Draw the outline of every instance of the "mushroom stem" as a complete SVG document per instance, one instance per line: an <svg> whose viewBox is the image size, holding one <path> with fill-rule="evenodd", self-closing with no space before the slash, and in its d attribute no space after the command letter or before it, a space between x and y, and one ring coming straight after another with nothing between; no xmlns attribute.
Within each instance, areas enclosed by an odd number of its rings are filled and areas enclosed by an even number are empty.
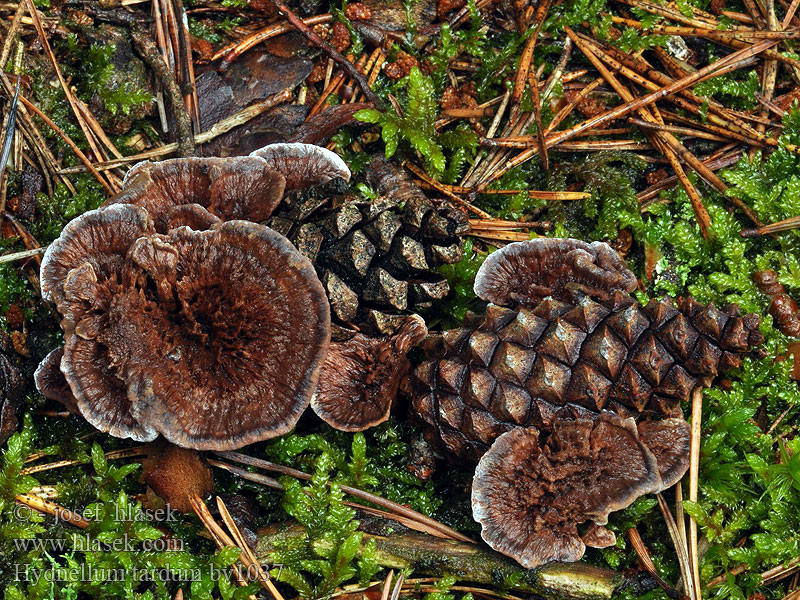
<svg viewBox="0 0 800 600"><path fill-rule="evenodd" d="M567 600L598 600L610 598L626 581L616 572L581 563L551 563L538 569L523 570L518 564L485 546L443 539L416 532L405 531L385 535L363 534L362 546L371 540L375 541L375 559L381 567L396 569L411 569L418 575L440 576L447 573L457 573L460 580L489 585L499 580L517 581L510 586L511 590ZM260 530L255 555L260 564L274 564L274 553L280 548L305 536L305 530L299 523L275 523ZM521 572L523 576L518 579L508 577ZM377 524L370 519L370 529Z"/></svg>

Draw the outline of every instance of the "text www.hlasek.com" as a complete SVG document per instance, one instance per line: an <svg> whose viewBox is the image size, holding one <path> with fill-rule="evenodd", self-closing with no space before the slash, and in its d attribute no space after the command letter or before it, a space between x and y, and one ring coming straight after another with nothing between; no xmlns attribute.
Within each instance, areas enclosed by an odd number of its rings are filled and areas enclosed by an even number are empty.
<svg viewBox="0 0 800 600"><path fill-rule="evenodd" d="M161 538L150 540L139 540L124 534L117 538L110 541L101 541L86 534L75 533L69 538L14 539L14 546L17 551L25 552L35 550L51 553L61 553L74 551L81 552L135 552L139 551L150 552L183 551L183 540L178 538L172 539Z"/></svg>
<svg viewBox="0 0 800 600"><path fill-rule="evenodd" d="M220 567L210 563L206 569L142 568L132 566L128 568L99 568L87 563L77 564L73 561L69 567L52 562L46 567L29 563L14 564L15 580L36 584L42 580L49 583L82 581L103 582L137 582L160 581L192 582L201 580L205 573L215 582L231 570L226 567ZM85 532L74 532L70 536L49 538L18 538L13 540L15 550L22 554L32 551L55 557L73 553L124 552L184 552L183 539L164 536L154 539L138 539L130 537L125 533L114 539L99 540ZM142 510L128 511L118 510L113 516L116 521L134 521L161 522L176 520L174 512L168 507L153 511ZM239 573L251 582L269 575L268 569L260 570L258 565L238 566ZM20 521L31 520L32 510L24 504L15 506L15 517ZM101 516L87 510L78 516L86 520L92 520ZM68 515L55 512L55 523L72 521Z"/></svg>

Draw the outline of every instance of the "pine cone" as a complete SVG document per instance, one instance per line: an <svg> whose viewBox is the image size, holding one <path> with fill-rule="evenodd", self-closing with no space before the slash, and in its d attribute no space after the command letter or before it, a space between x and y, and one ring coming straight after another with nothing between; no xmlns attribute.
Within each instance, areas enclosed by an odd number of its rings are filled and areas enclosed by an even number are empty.
<svg viewBox="0 0 800 600"><path fill-rule="evenodd" d="M462 256L462 235L469 231L468 219L461 210L446 204L435 207L403 171L379 157L368 166L367 182L382 195L372 202L348 199L328 200L324 189L303 196L286 198L268 223L272 228L287 236L315 265L330 300L333 320L346 324L357 323L361 328L373 333L392 333L404 320L403 314L423 312L449 293L449 286L445 278L436 271L437 266L458 262Z"/></svg>
<svg viewBox="0 0 800 600"><path fill-rule="evenodd" d="M428 360L418 367L411 387L413 408L428 430L428 438L453 454L477 461L500 434L520 426L548 431L555 418L573 418L607 409L636 418L649 415L680 416L679 402L687 399L694 386L708 383L720 371L741 365L741 355L762 341L757 315L740 316L735 305L718 310L712 303L706 306L689 299L652 301L643 307L626 294L617 290L609 300L597 302L585 296L574 304L545 299L534 308L489 306L484 316L471 316L462 328L448 331L427 343Z"/></svg>

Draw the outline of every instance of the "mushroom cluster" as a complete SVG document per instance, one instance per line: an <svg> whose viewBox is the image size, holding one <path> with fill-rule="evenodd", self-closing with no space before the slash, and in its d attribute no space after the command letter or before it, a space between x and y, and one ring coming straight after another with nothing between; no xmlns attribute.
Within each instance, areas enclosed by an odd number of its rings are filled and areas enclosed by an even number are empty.
<svg viewBox="0 0 800 600"><path fill-rule="evenodd" d="M202 450L228 450L289 432L312 399L329 349L331 335L330 312L326 294L312 264L286 238L262 224L281 201L284 191L324 183L335 177L349 179L349 170L338 156L322 148L304 144L274 144L245 157L180 159L138 164L128 172L121 191L102 206L71 221L44 255L41 270L42 295L61 313L65 344L45 357L35 375L38 390L84 416L95 428L116 436L149 442L160 435L177 446ZM372 425L388 417L388 396L357 395L358 385L342 386L336 369L327 368L322 381L334 380L316 394L320 407L341 400L351 407L343 413L350 426L359 421ZM387 356L381 345L406 347L421 335L418 323L397 338L360 341L363 348L349 355L350 376L367 378L376 390L396 388L390 372L375 367ZM405 355L391 358L390 364L402 366ZM364 413L375 412L364 419L350 413Z"/></svg>
<svg viewBox="0 0 800 600"><path fill-rule="evenodd" d="M660 492L674 485L688 469L689 430L685 420L676 418L636 424L633 418L624 418L614 412L604 411L599 414L554 420L549 431L532 428L516 428L500 436L479 461L473 481L472 496L473 516L482 526L482 536L493 548L514 558L526 568L533 568L552 561L576 561L582 557L586 546L602 548L614 545L616 540L614 533L603 527L611 512L625 508L641 495ZM591 525L581 536L577 526L589 520Z"/></svg>
<svg viewBox="0 0 800 600"><path fill-rule="evenodd" d="M553 560L574 561L582 556L586 545L603 547L614 544L614 534L602 527L610 512L627 506L640 495L668 488L681 478L688 467L689 429L679 406L696 387L708 385L720 371L741 365L742 355L763 341L757 315L741 315L735 306L702 305L690 298L653 300L644 307L628 294L637 286L635 276L607 244L564 239L538 239L511 244L489 256L475 278L475 293L490 302L484 315L469 315L462 327L428 339L425 349L427 356L404 387L431 443L458 457L479 461L472 486L473 515L482 525L482 536L492 547L531 568Z"/></svg>

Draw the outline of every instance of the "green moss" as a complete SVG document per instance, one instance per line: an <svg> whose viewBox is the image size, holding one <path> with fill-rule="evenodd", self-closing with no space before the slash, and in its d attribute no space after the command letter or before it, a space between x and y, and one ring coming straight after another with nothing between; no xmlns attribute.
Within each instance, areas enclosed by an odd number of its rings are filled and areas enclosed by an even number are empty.
<svg viewBox="0 0 800 600"><path fill-rule="evenodd" d="M294 539L287 542L275 552L275 560L280 566L271 572L276 579L290 585L306 598L316 600L330 597L340 584L357 576L361 581L369 581L378 569L373 554L375 548L367 546L363 555L357 560L356 555L361 548L362 533L357 531L358 523L355 519L355 511L343 504L344 494L337 483L329 483L329 474L335 467L336 459L324 450L319 456L311 483L304 487L298 480L288 477L280 478L285 490L284 509L305 527L305 536L301 539ZM354 454L366 459L355 447L364 445L354 443Z"/></svg>
<svg viewBox="0 0 800 600"><path fill-rule="evenodd" d="M304 435L292 434L267 443L266 452L268 457L278 463L288 465L307 472L314 472L320 459L324 454L329 465L328 473L331 480L376 493L390 500L407 505L423 514L432 515L442 504L431 482L424 483L407 470L407 461L413 429L407 425L391 420L362 434L349 434L334 430L325 424L318 433Z"/></svg>
<svg viewBox="0 0 800 600"><path fill-rule="evenodd" d="M93 43L84 49L79 45L75 36L68 37L71 51L77 64L73 69L73 75L78 75L74 72L79 69L81 76L76 80L80 82L78 90L84 101L88 102L93 94L97 93L103 102L104 108L113 115L127 115L152 101L152 96L148 90L136 87L131 80L126 80L120 85L114 84L117 74L112 59L117 47L113 44L105 44Z"/></svg>
<svg viewBox="0 0 800 600"><path fill-rule="evenodd" d="M176 522L119 523L112 513L140 509L133 498L144 492L136 464L106 462L101 449L125 448L130 442L95 433L89 441L81 438L94 431L81 418L55 419L38 416L10 439L0 459L0 582L9 598L67 598L88 597L173 598L176 582L113 582L107 586L73 577L55 587L43 581L14 581L14 564L30 564L34 570L65 567L198 569L197 578L181 588L191 598L240 598L256 588L235 588L228 576L213 579L237 558L238 549L217 553L195 520L180 517ZM768 301L751 282L754 270L773 267L792 295L800 296L800 234L796 231L745 240L738 231L750 225L728 200L696 181L712 219L711 240L702 239L687 195L679 187L667 191L642 214L634 193L643 187L644 163L628 152L551 153L550 170L545 172L538 158L521 165L493 185L505 189L583 190L591 193L587 201L551 202L531 200L527 194L478 196L474 202L498 218L551 220L551 235L614 240L624 227L635 237L628 261L647 286L637 297L690 294L705 302L738 302L744 310L764 314ZM699 501L685 503L709 546L700 568L705 583L744 563L747 569L706 592L706 596L748 598L759 592L775 598L785 595L784 585L764 587L757 573L800 555L800 443L796 434L800 396L790 373L792 362L772 360L786 353L789 342L764 316L765 357L749 356L738 371L725 374L726 384L704 392ZM468 500L472 465L442 466L431 481L422 482L408 471L408 455L418 430L404 420L393 420L363 434L342 434L311 419L302 421L299 432L248 449L315 475L309 484L284 478L285 494L216 470L217 492L245 494L258 500L260 524L296 518L307 534L297 546L283 548L284 571L274 574L307 598L325 598L342 582L371 579L378 569L368 550L357 559L353 551L359 540L354 512L345 505L340 485L354 485L416 509L462 531L477 533ZM387 155L422 156L427 171L445 183L456 183L479 150L477 134L464 122L437 132L432 126L440 114L436 101L447 82L447 66L457 55L481 64L473 77L480 103L503 93L515 73L526 34L489 30L471 0L471 22L456 32L444 25L424 57L409 36L394 46L430 63L396 83L379 77L376 92L396 98L401 113L362 112L363 121L380 126ZM780 147L766 157L758 155L720 173L734 195L752 207L766 224L800 214L800 158L783 146L800 143L800 110L786 113ZM72 542L75 530L38 517L17 518L13 497L39 483L57 486L59 503L76 510L92 509L96 516L87 532L91 539L112 542L127 534L139 543L160 538L159 526L184 546L176 552L126 553L73 548L61 553L19 546L19 540ZM588 551L585 560L621 570L639 570L638 561L624 533L634 525L643 537L658 572L671 584L679 580L678 565L655 499L646 496L611 517L609 527L618 534L615 547ZM89 175L74 176L75 196L59 184L52 200L40 195L36 220L26 225L43 245L55 238L68 220L102 203L103 190ZM442 267L454 293L436 306L427 323L431 329L456 327L468 310L483 310L472 289L475 273L487 254L484 247L467 239L463 261ZM537 43L534 66L555 62L564 25L587 27L604 36L610 23L605 0L570 0L552 7L543 29L556 35L556 43ZM84 100L108 82L113 46L62 44L71 53L65 69ZM83 148L86 144L58 85L44 69L30 73L37 104ZM752 71L704 81L695 91L734 106L749 108L756 85ZM45 313L21 270L15 264L0 266L0 314L13 301L31 305L35 314ZM633 51L664 42L646 31L664 19L631 8L632 13L645 24L645 34L624 28L621 37L607 41ZM53 460L71 458L80 464L28 477L19 474L24 458L38 446ZM355 174L362 170L370 155L354 144L361 132L347 127L333 138ZM217 43L236 20L190 19L191 33ZM145 97L135 93L101 97L111 112L123 116ZM68 167L77 161L56 135L39 123L48 143ZM424 600L454 600L452 578L443 580ZM666 598L661 590L644 593L622 592L621 597ZM688 15L692 5L704 8L707 0L685 0L677 4ZM42 398L34 394L25 400L28 410L42 406ZM22 249L19 239L3 240L3 249ZM245 0L224 0L225 6L242 6ZM522 108L531 109L530 93L524 94ZM576 114L561 127L568 127L582 117ZM545 101L544 123L553 116ZM362 196L370 198L374 191L361 187ZM573 64L586 65L575 51Z"/></svg>
<svg viewBox="0 0 800 600"><path fill-rule="evenodd" d="M162 528L170 528L177 515L166 513L164 520L153 520L157 515L143 510L140 503L133 501L126 489L139 488L129 477L141 467L138 463L112 465L107 461L99 444L91 445L90 459L94 474L89 476L84 466L75 472L83 487L91 492L91 498L84 505L74 508L89 521L88 527L79 530L14 504L14 495L29 491L38 481L19 473L24 461L32 449L35 436L30 418L26 418L25 429L10 439L0 467L0 576L7 600L30 599L70 600L80 597L105 598L157 598L166 600L174 597L177 586L182 586L185 597L197 599L226 598L245 598L256 591L256 585L236 589L232 582L229 567L240 553L238 549L227 549L215 554L209 542L191 543L186 539L176 537L169 543Z"/></svg>
<svg viewBox="0 0 800 600"><path fill-rule="evenodd" d="M20 303L27 304L33 297L33 291L28 281L22 273L11 263L0 264L0 313L5 313L11 304Z"/></svg>
<svg viewBox="0 0 800 600"><path fill-rule="evenodd" d="M48 243L58 237L64 225L77 216L87 211L98 207L105 199L105 192L101 185L89 173L74 177L72 181L77 193L72 194L62 182L55 188L52 200L44 194L39 194L37 199L39 214L35 222L30 225L32 234L42 244Z"/></svg>
<svg viewBox="0 0 800 600"><path fill-rule="evenodd" d="M699 83L693 89L694 93L702 97L713 97L726 105L745 110L752 109L755 105L754 96L762 89L755 70L747 70L746 74L734 73L715 77Z"/></svg>
<svg viewBox="0 0 800 600"><path fill-rule="evenodd" d="M446 167L446 161L434 127L438 112L432 79L421 72L419 68L413 67L408 76L401 79L398 86L405 91L405 100L402 104L402 115L392 110L382 113L373 109L362 109L355 113L355 118L363 122L376 124L381 127L381 133L385 146L385 156L390 159L396 152L401 141L406 142L423 156L427 171L439 179Z"/></svg>

